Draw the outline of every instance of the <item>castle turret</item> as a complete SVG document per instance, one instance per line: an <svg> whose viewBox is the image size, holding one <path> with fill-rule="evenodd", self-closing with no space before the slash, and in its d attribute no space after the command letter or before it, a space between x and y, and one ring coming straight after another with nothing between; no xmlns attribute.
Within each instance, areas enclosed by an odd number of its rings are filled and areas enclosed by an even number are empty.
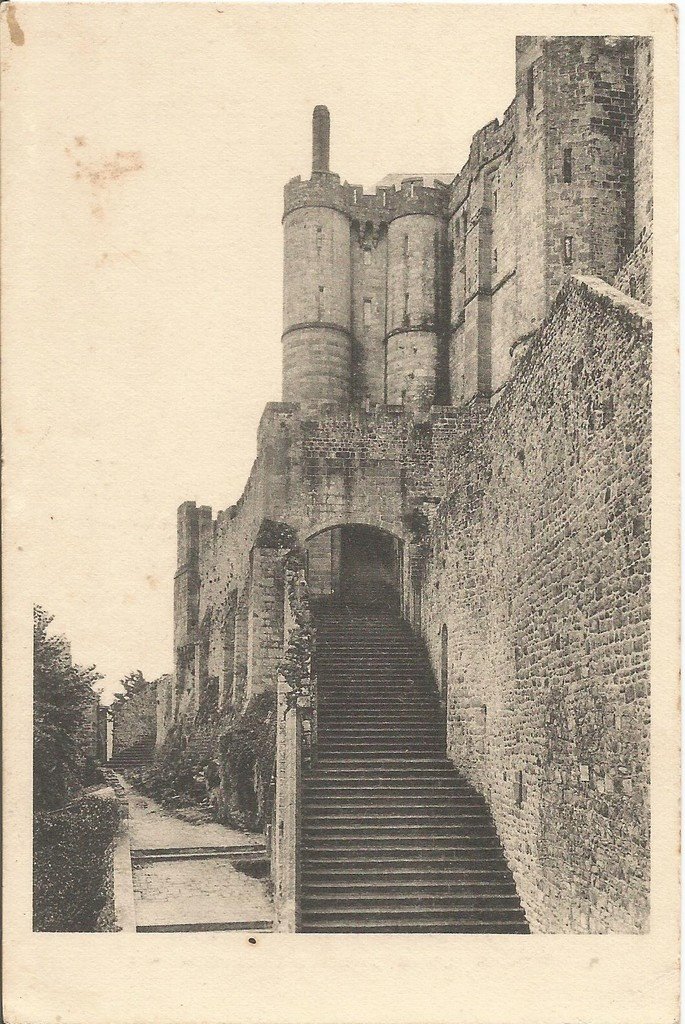
<svg viewBox="0 0 685 1024"><path fill-rule="evenodd" d="M434 404L439 386L443 324L445 221L447 190L424 187L422 179L407 179L403 183L388 231L388 318L387 347L387 401L391 404L406 404L424 411Z"/></svg>
<svg viewBox="0 0 685 1024"><path fill-rule="evenodd" d="M311 179L307 183L295 178L285 188L284 246L283 400L313 407L324 401L345 406L350 402L351 375L351 234L343 187L338 176L329 172L329 114L326 107L316 106L313 117L313 162Z"/></svg>

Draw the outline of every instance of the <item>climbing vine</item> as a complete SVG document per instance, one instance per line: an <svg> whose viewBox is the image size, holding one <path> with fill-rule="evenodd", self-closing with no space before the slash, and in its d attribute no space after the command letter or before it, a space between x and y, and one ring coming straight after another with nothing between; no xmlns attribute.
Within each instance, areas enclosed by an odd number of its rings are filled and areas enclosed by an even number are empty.
<svg viewBox="0 0 685 1024"><path fill-rule="evenodd" d="M308 589L304 576L304 554L301 549L293 549L287 559L285 565L285 583L288 603L293 616L294 624L290 631L284 657L278 670L285 680L289 688L287 696L287 710L297 705L299 698L311 696L311 668L315 645L315 632L311 614Z"/></svg>
<svg viewBox="0 0 685 1024"><path fill-rule="evenodd" d="M230 824L251 829L263 829L268 812L268 793L274 769L276 746L276 695L271 689L252 697L242 714L234 718L224 729L219 737L218 771L225 797L224 817Z"/></svg>

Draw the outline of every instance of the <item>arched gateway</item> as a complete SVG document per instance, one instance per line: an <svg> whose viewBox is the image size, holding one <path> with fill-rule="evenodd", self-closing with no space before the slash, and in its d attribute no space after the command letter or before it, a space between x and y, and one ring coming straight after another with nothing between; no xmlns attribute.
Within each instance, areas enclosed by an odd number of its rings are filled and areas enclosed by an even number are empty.
<svg viewBox="0 0 685 1024"><path fill-rule="evenodd" d="M401 539L387 531L363 524L343 524L320 531L309 537L305 543L307 576L311 598L318 606L334 604L361 611L365 610L387 612L400 615L402 607L403 555L404 545Z"/></svg>

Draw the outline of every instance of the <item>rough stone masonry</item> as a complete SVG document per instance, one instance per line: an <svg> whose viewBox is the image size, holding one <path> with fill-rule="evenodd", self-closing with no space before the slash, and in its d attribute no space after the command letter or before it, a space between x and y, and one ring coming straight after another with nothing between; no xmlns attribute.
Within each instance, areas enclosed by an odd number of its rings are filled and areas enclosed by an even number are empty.
<svg viewBox="0 0 685 1024"><path fill-rule="evenodd" d="M178 568L175 581L175 676L160 720L192 735L199 710L211 697L218 715L239 716L255 695L275 686L284 644L284 563L294 547L307 551L310 586L318 596L371 593L394 576L401 613L426 643L446 705L449 756L487 799L533 931L640 932L649 926L649 732L650 478L652 81L650 40L624 37L523 38L517 40L516 96L504 116L476 133L463 170L442 180L413 175L368 194L329 171L329 116L324 107L315 109L312 177L285 185L283 402L268 404L259 427L257 459L241 499L221 512L186 501L178 512ZM360 529L388 538L389 547L357 547Z"/></svg>

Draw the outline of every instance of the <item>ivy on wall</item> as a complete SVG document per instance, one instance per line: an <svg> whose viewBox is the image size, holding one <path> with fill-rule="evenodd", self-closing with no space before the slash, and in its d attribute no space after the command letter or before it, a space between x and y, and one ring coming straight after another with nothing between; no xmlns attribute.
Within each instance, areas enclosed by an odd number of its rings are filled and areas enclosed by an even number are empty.
<svg viewBox="0 0 685 1024"><path fill-rule="evenodd" d="M315 645L315 631L312 620L307 583L304 577L304 552L298 548L290 552L285 564L285 578L286 592L293 617L294 623L289 635L283 660L279 666L279 672L284 678L290 690L288 697L288 707L295 706L301 696L309 697L311 693L311 668Z"/></svg>
<svg viewBox="0 0 685 1024"><path fill-rule="evenodd" d="M266 690L251 698L242 715L237 716L224 729L219 737L218 773L222 792L223 819L235 826L260 831L264 828L270 813L269 795L276 753L276 693L272 690Z"/></svg>

